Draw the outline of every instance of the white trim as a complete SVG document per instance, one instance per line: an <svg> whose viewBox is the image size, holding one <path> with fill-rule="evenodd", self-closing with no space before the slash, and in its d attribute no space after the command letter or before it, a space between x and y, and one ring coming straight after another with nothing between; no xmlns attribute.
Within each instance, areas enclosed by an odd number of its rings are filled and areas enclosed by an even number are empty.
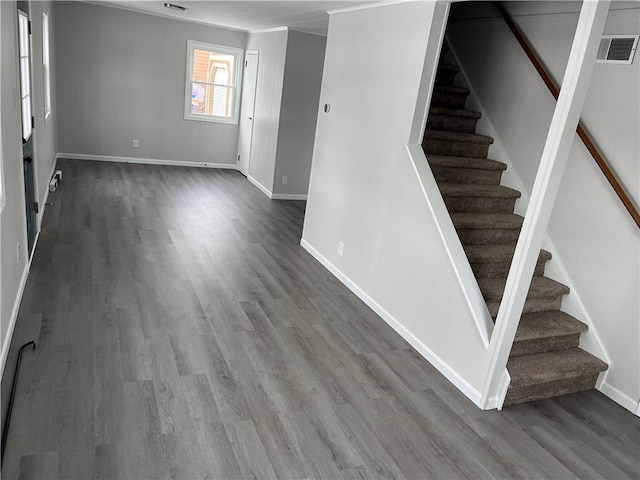
<svg viewBox="0 0 640 480"><path fill-rule="evenodd" d="M126 157L83 154L58 152L56 155L56 160L61 158L66 159L113 162L120 163L146 164L153 165L176 166L193 167L209 168L232 169L236 169L235 164L202 162L184 161L160 159Z"/></svg>
<svg viewBox="0 0 640 480"><path fill-rule="evenodd" d="M0 375L3 374L14 330L18 315L19 309L26 284L30 267L31 260L25 264L19 287L14 303L9 324L2 347L0 362ZM36 238L33 250L35 252L36 245L38 236Z"/></svg>
<svg viewBox="0 0 640 480"><path fill-rule="evenodd" d="M285 26L280 26L282 27L275 27L266 29L248 30L246 31L249 33L269 33L274 32L285 31L289 30L289 27Z"/></svg>
<svg viewBox="0 0 640 480"><path fill-rule="evenodd" d="M599 391L629 411L637 416L640 416L640 402L630 397L615 387L605 381L600 385Z"/></svg>
<svg viewBox="0 0 640 480"><path fill-rule="evenodd" d="M301 246L317 260L350 290L366 304L400 335L422 356L430 363L475 404L479 406L481 397L481 393L471 385L450 366L425 345L411 332L363 290L305 240L301 240Z"/></svg>
<svg viewBox="0 0 640 480"><path fill-rule="evenodd" d="M305 194L286 194L272 193L270 197L274 200L307 200L307 195Z"/></svg>
<svg viewBox="0 0 640 480"><path fill-rule="evenodd" d="M418 0L383 0L378 2L347 7L327 10L326 13L330 15L353 12L358 11L381 7L405 3L414 3Z"/></svg>
<svg viewBox="0 0 640 480"><path fill-rule="evenodd" d="M253 177L249 175L247 177L248 180L264 193L267 197L271 199L273 196L272 192L269 190L257 180Z"/></svg>
<svg viewBox="0 0 640 480"><path fill-rule="evenodd" d="M184 120L231 124L238 125L239 117L240 96L242 92L242 75L244 60L244 52L242 48L209 43L189 39L187 42L187 66L186 70L184 116ZM229 117L205 114L195 114L191 112L192 88L192 83L200 83L193 80L192 75L193 69L194 53L196 49L204 50L215 53L219 53L234 56L234 73L229 72L232 76L233 80L232 85L226 86L221 86L221 88L227 88L232 96L231 99L231 116Z"/></svg>

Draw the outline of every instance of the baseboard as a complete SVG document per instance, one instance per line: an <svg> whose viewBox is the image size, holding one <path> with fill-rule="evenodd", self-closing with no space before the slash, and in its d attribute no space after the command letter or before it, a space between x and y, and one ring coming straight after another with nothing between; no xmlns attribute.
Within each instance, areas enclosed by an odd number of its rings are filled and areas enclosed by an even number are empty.
<svg viewBox="0 0 640 480"><path fill-rule="evenodd" d="M481 393L472 386L445 362L422 342L411 332L348 277L305 240L301 241L301 246L318 261L349 289L377 314L392 328L401 336L422 356L430 363L476 405L480 407Z"/></svg>
<svg viewBox="0 0 640 480"><path fill-rule="evenodd" d="M30 267L30 260L25 266L20 282L18 291L15 299L7 332L2 347L0 362L0 377L3 375L5 366L9 351L14 330L18 315L19 309L26 284ZM34 246L34 253L35 251L35 244Z"/></svg>
<svg viewBox="0 0 640 480"><path fill-rule="evenodd" d="M263 192L269 199L273 198L273 193L269 190L252 176L248 175L247 178L250 182Z"/></svg>
<svg viewBox="0 0 640 480"><path fill-rule="evenodd" d="M307 195L299 194L285 194L272 193L271 198L275 200L301 200L306 201L307 199Z"/></svg>
<svg viewBox="0 0 640 480"><path fill-rule="evenodd" d="M154 165L175 166L194 167L228 169L237 169L235 164L200 162L157 159L113 156L95 155L87 154L65 153L61 152L56 154L56 160L60 158L79 160L100 161L122 163L145 164Z"/></svg>
<svg viewBox="0 0 640 480"><path fill-rule="evenodd" d="M640 402L637 400L635 400L611 385L604 380L598 389L600 392L614 401L637 416L640 416Z"/></svg>
<svg viewBox="0 0 640 480"><path fill-rule="evenodd" d="M38 225L38 232L40 232L43 218L44 218L44 212L45 212L50 191L48 183L47 182L47 187L45 193L41 206L37 221ZM49 177L49 180L51 180L56 170L58 157L56 154ZM33 251L35 252L35 247Z"/></svg>

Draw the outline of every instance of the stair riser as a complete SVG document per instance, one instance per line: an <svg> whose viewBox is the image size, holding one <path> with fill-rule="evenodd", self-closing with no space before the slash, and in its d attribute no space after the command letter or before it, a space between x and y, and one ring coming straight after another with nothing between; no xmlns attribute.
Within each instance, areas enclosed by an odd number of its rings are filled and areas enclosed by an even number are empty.
<svg viewBox="0 0 640 480"><path fill-rule="evenodd" d="M556 310L560 310L562 301L562 295L554 297L526 298L523 313L529 313L549 311ZM497 315L500 302L495 301L488 301L487 306L492 317L495 318Z"/></svg>
<svg viewBox="0 0 640 480"><path fill-rule="evenodd" d="M504 262L472 262L471 266L476 278L503 278L507 277L511 265L511 261ZM546 259L539 258L534 271L534 276L543 276L546 262Z"/></svg>
<svg viewBox="0 0 640 480"><path fill-rule="evenodd" d="M423 147L426 154L466 157L486 159L488 155L489 145L478 143L462 142L447 140L443 140L431 138L425 138L423 142Z"/></svg>
<svg viewBox="0 0 640 480"><path fill-rule="evenodd" d="M494 213L512 213L515 205L515 199L511 198L491 197L463 197L459 196L453 197L443 196L446 206L450 212Z"/></svg>
<svg viewBox="0 0 640 480"><path fill-rule="evenodd" d="M488 185L500 185L502 171L496 170L484 170L463 168L459 168L436 166L431 166L432 171L437 182L440 183L475 184Z"/></svg>
<svg viewBox="0 0 640 480"><path fill-rule="evenodd" d="M579 377L560 381L513 388L509 388L504 404L505 406L563 395L591 389L595 387L598 375L588 375L590 376Z"/></svg>
<svg viewBox="0 0 640 480"><path fill-rule="evenodd" d="M515 245L519 237L520 229L508 229L489 228L485 229L457 229L458 235L463 245Z"/></svg>
<svg viewBox="0 0 640 480"><path fill-rule="evenodd" d="M429 114L427 121L427 129L446 131L466 133L475 133L476 125L478 119L458 117L434 114Z"/></svg>
<svg viewBox="0 0 640 480"><path fill-rule="evenodd" d="M515 357L520 356L566 349L578 347L581 334L577 333L576 334L552 337L548 338L531 340L526 341L514 342L510 355L510 357Z"/></svg>
<svg viewBox="0 0 640 480"><path fill-rule="evenodd" d="M439 70L436 75L435 84L443 86L453 86L456 73L447 71L441 71Z"/></svg>
<svg viewBox="0 0 640 480"><path fill-rule="evenodd" d="M462 93L440 92L434 90L432 95L432 99L431 106L448 108L457 109L464 109L466 99L467 95Z"/></svg>

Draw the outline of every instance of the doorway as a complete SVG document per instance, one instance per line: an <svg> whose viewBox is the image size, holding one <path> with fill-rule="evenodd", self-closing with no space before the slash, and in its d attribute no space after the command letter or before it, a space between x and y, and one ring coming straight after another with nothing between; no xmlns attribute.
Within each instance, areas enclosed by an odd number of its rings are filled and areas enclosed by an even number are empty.
<svg viewBox="0 0 640 480"><path fill-rule="evenodd" d="M29 257L34 247L37 230L37 220L38 206L36 199L34 153L34 120L32 108L31 56L31 23L29 19L28 6L25 2L20 2L18 9L18 47L20 82L20 97L22 128L23 166L25 197L25 209L27 230L28 250Z"/></svg>
<svg viewBox="0 0 640 480"><path fill-rule="evenodd" d="M255 100L257 80L259 51L255 50L247 50L245 56L245 65L243 79L242 100L240 117L237 168L244 175L248 177L251 153Z"/></svg>

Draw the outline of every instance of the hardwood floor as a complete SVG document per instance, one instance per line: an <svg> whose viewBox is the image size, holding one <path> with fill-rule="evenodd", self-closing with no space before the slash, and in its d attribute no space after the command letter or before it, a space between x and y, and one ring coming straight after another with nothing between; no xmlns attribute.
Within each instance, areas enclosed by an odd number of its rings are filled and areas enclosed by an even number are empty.
<svg viewBox="0 0 640 480"><path fill-rule="evenodd" d="M4 407L18 346L34 338L39 348L25 352L2 475L2 479L25 478L350 478L638 478L640 474L640 420L595 391L493 411L481 411L454 388L389 327L300 247L304 202L271 201L235 171L60 160L65 179L50 201L21 308L9 359L2 382Z"/></svg>

